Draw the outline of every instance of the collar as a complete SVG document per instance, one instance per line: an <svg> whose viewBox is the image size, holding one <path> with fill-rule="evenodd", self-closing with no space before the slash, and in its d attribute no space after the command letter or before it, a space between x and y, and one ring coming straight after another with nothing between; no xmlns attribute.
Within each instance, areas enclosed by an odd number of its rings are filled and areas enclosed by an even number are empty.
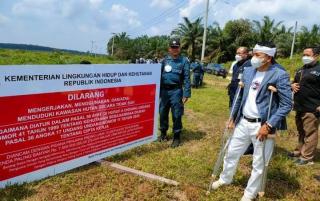
<svg viewBox="0 0 320 201"><path fill-rule="evenodd" d="M320 62L318 61L313 64L307 64L302 67L305 69L312 68L317 66L320 65Z"/></svg>

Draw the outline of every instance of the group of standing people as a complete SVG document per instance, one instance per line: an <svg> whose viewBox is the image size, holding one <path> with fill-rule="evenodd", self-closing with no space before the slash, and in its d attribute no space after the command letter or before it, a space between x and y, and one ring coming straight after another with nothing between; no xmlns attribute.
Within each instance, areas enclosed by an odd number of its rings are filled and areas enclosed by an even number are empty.
<svg viewBox="0 0 320 201"><path fill-rule="evenodd" d="M231 183L236 170L239 159L245 152L250 144L252 144L253 152L252 172L241 201L247 201L255 199L258 192L261 188L261 184L265 162L270 160L273 150L272 143L268 143L269 136L275 135L276 130L283 130L287 128L285 118L292 109L294 98L294 109L296 113L296 123L299 134L299 142L297 147L294 151L289 153L289 157L296 157L295 164L300 165L312 164L318 141L318 133L320 110L320 65L319 60L320 48L308 47L303 51L303 67L298 70L292 83L290 81L290 76L282 66L275 61L276 49L275 44L262 42L255 45L252 52L252 58L247 47L241 47L237 49L231 82L228 88L228 92L230 100L231 119L228 123L228 128L234 129L229 141L224 161L223 170L218 180L211 185L214 190L220 187ZM168 140L167 133L169 126L168 114L171 108L173 124L173 141L171 146L174 148L180 145L181 139L182 123L181 119L184 111L184 105L191 96L190 67L188 59L180 55L180 39L171 39L169 45L169 53L162 62L160 100L160 141ZM199 80L198 70L194 70L195 80ZM270 85L276 89L276 93L269 91Z"/></svg>

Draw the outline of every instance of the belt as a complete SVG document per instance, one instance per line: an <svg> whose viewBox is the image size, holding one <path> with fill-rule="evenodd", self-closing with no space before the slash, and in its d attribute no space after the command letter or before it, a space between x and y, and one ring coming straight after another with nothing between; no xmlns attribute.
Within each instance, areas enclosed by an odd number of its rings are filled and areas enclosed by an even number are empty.
<svg viewBox="0 0 320 201"><path fill-rule="evenodd" d="M248 122L253 123L261 122L261 118L249 118L245 116L242 117L248 121Z"/></svg>
<svg viewBox="0 0 320 201"><path fill-rule="evenodd" d="M169 90L182 88L182 86L180 85L162 85L161 88Z"/></svg>

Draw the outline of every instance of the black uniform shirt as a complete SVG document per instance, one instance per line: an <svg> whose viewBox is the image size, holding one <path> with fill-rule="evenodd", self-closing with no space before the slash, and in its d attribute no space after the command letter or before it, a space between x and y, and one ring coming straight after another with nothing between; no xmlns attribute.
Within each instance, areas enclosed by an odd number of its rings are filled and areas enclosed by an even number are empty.
<svg viewBox="0 0 320 201"><path fill-rule="evenodd" d="M301 68L297 70L296 75L295 73L294 83L299 83L300 85L300 90L296 93L294 95L294 109L299 112L316 112L316 108L320 106L320 63L318 62L312 65L305 65Z"/></svg>

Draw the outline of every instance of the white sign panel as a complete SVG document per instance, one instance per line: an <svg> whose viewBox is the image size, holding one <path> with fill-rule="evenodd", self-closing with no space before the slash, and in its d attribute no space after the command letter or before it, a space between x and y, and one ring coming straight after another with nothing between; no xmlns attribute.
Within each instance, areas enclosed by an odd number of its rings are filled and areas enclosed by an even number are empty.
<svg viewBox="0 0 320 201"><path fill-rule="evenodd" d="M0 75L0 184L1 188L13 183L29 182L66 171L155 140L157 136L157 121L160 81L160 65L140 64L142 65L43 65L21 66L0 66Z"/></svg>

